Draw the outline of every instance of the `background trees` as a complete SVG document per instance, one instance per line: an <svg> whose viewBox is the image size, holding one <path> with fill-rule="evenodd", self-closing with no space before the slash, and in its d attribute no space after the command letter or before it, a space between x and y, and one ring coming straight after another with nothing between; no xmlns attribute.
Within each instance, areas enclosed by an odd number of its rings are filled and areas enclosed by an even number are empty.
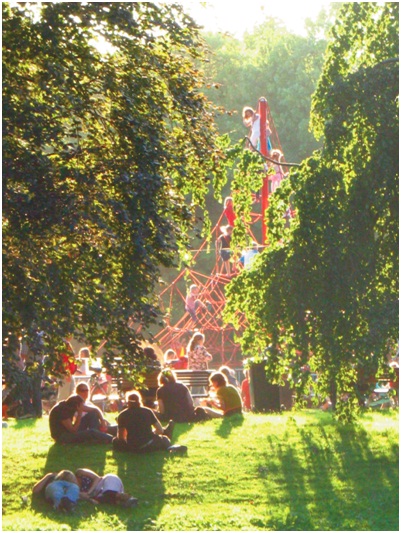
<svg viewBox="0 0 401 533"><path fill-rule="evenodd" d="M349 3L342 6L337 24L333 28L333 40L327 50L323 72L313 99L312 122L316 133L324 137L324 148L306 161L274 195L269 212L270 223L269 246L261 256L252 271L243 273L230 284L227 318L234 321L235 309L244 309L250 325L242 340L244 350L249 354L262 353L266 355L268 371L272 378L279 380L283 374L289 374L300 391L307 382L310 371L318 373L320 394L330 396L338 412L348 415L348 409L358 398L358 386L362 374L374 373L385 358L389 342L397 339L398 321L398 4ZM289 230L284 228L283 212L291 197L298 213Z"/></svg>
<svg viewBox="0 0 401 533"><path fill-rule="evenodd" d="M6 357L13 358L21 334L27 333L29 341L39 329L46 333L46 353L53 356L63 343L62 338L74 333L96 348L101 339L108 339L106 358L111 363L113 348L130 364L135 363L138 339L126 323L131 318L145 326L156 320L157 299L153 292L158 281L159 265L172 266L176 261L178 250L186 245L193 222L193 204L203 205L209 181L213 176L218 191L220 185L219 160L221 153L215 144L214 109L201 92L202 75L193 62L202 55L202 45L193 22L175 4L159 5L148 3L62 3L22 4L15 8L3 3L3 347Z"/></svg>
<svg viewBox="0 0 401 533"><path fill-rule="evenodd" d="M308 32L306 37L293 34L286 29L282 21L268 16L253 32L247 33L241 41L229 35L204 34L211 53L205 71L213 85L206 93L214 103L225 108L226 113L217 117L216 122L221 133L229 133L231 138L235 143L247 133L242 125L241 110L246 105L255 106L262 95L267 98L283 147L287 161L299 161L308 156L320 145L309 131L309 120L312 95L316 87L323 63L323 58L327 43L326 34L338 8L334 5L327 13L324 9L316 23L308 22L307 27Z"/></svg>

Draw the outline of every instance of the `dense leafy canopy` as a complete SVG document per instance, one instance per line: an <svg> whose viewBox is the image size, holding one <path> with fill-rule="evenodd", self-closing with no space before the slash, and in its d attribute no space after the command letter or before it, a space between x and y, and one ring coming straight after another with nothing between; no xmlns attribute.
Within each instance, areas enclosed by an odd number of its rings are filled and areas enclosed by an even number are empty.
<svg viewBox="0 0 401 533"><path fill-rule="evenodd" d="M339 415L349 417L358 398L364 377L374 374L384 361L390 345L396 341L398 330L398 3L348 3L343 5L333 31L333 40L327 50L323 72L313 100L313 123L316 133L324 135L324 148L305 161L299 171L293 173L272 196L269 212L269 247L256 261L253 269L243 273L230 284L226 318L234 322L237 308L245 312L249 325L242 339L244 353L265 356L270 377L279 381L283 375L289 375L300 395L309 381L311 372L319 374L318 389L322 396L329 396ZM290 201L294 202L297 214L289 229L284 226L283 212Z"/></svg>
<svg viewBox="0 0 401 533"><path fill-rule="evenodd" d="M217 191L223 178L218 166L222 154L216 143L213 107L202 93L203 77L194 62L202 55L202 46L196 26L179 5L132 2L49 2L40 4L21 3L13 7L3 2L3 345L5 356L12 359L22 333L32 340L36 331L41 330L46 334L45 351L54 358L67 335L79 336L95 348L102 339L107 339L106 361L111 362L113 352L121 355L128 366L138 360L138 339L127 324L131 318L145 326L156 320L154 289L158 281L160 265L170 266L176 263L178 250L185 247L193 224L193 206L202 205L211 178Z"/></svg>

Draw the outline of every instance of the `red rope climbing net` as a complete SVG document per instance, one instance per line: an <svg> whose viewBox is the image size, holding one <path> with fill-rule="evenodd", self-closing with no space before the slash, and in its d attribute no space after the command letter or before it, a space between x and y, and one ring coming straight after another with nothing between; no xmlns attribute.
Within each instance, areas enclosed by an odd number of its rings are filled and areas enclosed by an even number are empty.
<svg viewBox="0 0 401 533"><path fill-rule="evenodd" d="M237 315L239 326L236 330L232 324L224 324L222 316L225 304L225 290L227 285L238 272L235 262L231 274L223 273L223 264L217 250L208 251L208 242L206 238L194 253L192 264L196 265L202 253L215 253L212 271L208 274L189 267L183 269L177 276L159 295L160 305L165 317L165 327L155 335L155 340L162 350L173 349L178 356L185 356L187 344L195 331L201 331L205 336L205 345L207 349L213 356L212 366L219 366L223 364L234 366L241 360L241 353L240 346L236 340L246 326L246 319L239 309ZM193 284L198 286L199 290L198 298L205 304L206 308L198 308L196 324L185 308L185 302L188 289ZM257 243L261 242L262 238L256 239L255 232L261 233L264 228L259 228L262 218L262 212L251 212L251 218L252 222L248 230L252 240ZM267 102L263 99L267 108L267 117L272 131L271 138L273 145L282 150L280 141ZM223 222L229 224L231 220L225 220L223 211L212 231L212 238L215 243L220 234L220 228ZM259 209L263 209L262 203L258 203Z"/></svg>

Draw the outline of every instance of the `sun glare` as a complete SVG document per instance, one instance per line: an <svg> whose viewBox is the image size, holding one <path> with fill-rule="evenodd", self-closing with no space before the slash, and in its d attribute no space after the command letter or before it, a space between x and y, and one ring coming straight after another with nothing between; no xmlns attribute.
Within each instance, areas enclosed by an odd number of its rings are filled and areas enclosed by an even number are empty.
<svg viewBox="0 0 401 533"><path fill-rule="evenodd" d="M299 34L305 34L304 23L307 18L315 19L323 7L329 7L331 2L323 0L307 2L291 1L272 2L272 1L249 0L245 2L218 2L180 1L184 8L194 19L200 25L207 31L218 32L229 32L239 39L245 31L252 31L255 25L262 23L267 16L282 20L287 29Z"/></svg>

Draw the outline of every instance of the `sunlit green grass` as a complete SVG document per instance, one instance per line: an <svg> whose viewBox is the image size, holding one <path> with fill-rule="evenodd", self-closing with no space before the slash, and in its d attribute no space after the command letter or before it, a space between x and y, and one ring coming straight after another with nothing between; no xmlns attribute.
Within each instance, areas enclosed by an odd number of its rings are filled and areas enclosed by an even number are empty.
<svg viewBox="0 0 401 533"><path fill-rule="evenodd" d="M161 452L143 456L115 453L108 446L56 446L49 437L47 417L41 420L9 421L10 427L3 430L3 529L12 531L63 530L113 531L168 530L232 531L237 530L373 530L398 531L398 412L378 412L365 415L356 426L338 426L327 413L308 411L273 415L248 414L242 419L215 420L196 425L180 424L176 426L174 441L188 446L188 455L172 456ZM33 485L44 473L65 468L74 470L78 467L88 467L100 473L113 472L122 478L127 490L140 499L139 507L132 509L114 508L110 506L94 507L82 501L74 515L57 514L43 502L31 503L30 492ZM28 496L28 503L22 501L22 496Z"/></svg>

